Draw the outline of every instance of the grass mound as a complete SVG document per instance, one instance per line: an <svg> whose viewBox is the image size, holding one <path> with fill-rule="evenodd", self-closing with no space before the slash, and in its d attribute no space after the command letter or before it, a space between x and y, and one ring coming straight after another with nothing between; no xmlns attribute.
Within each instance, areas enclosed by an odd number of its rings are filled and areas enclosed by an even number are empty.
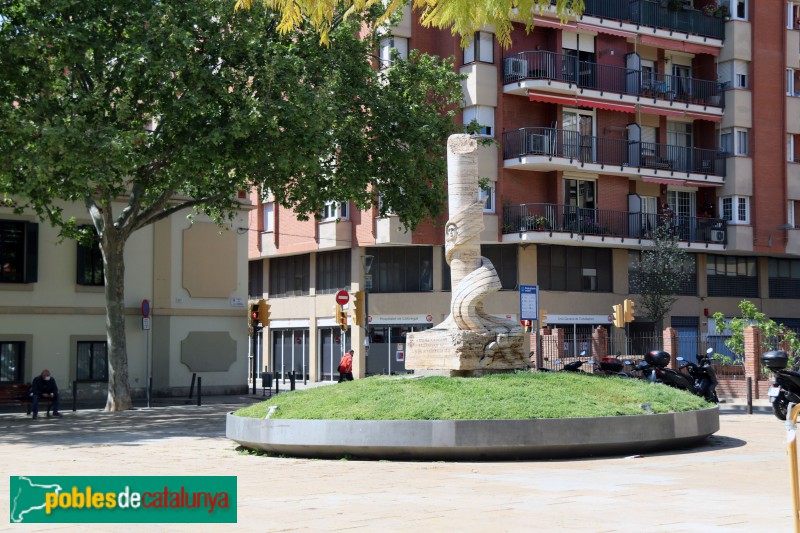
<svg viewBox="0 0 800 533"><path fill-rule="evenodd" d="M434 377L416 378L377 376L340 384L284 393L261 403L238 410L235 414L244 417L264 418L270 406L279 406L270 418L281 419L399 420L523 419L596 417L689 411L710 407L702 398L659 384L653 384L638 380L560 372L537 373L521 372L513 374L498 374L477 378L456 378ZM649 404L646 411L641 404Z"/></svg>

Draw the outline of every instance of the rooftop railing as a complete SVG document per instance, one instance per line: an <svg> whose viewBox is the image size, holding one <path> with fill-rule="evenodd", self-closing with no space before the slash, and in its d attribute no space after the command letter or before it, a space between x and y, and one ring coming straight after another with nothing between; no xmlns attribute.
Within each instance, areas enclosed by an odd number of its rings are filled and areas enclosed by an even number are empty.
<svg viewBox="0 0 800 533"><path fill-rule="evenodd" d="M543 203L531 203L519 205L508 205L503 208L503 234L533 231L560 232L623 238L652 239L654 230L658 227L666 225L679 241L716 244L727 244L727 225L723 219L676 215L671 213L652 214L578 207L570 205Z"/></svg>
<svg viewBox="0 0 800 533"><path fill-rule="evenodd" d="M564 158L583 163L593 163L626 167L636 167L720 176L725 176L725 161L729 154L715 150L656 143L582 135L578 132L552 128L530 127L503 133L503 159L512 159L531 155Z"/></svg>
<svg viewBox="0 0 800 533"><path fill-rule="evenodd" d="M539 79L559 81L574 84L581 88L708 106L723 107L723 86L715 81L663 74L578 60L575 56L546 51L528 51L505 57L503 68L503 82L507 84L527 79Z"/></svg>
<svg viewBox="0 0 800 533"><path fill-rule="evenodd" d="M585 6L584 15L615 20L662 29L671 30L717 39L724 40L725 35L724 18L706 15L702 10L682 8L675 10L669 8L666 1L650 0L585 0Z"/></svg>

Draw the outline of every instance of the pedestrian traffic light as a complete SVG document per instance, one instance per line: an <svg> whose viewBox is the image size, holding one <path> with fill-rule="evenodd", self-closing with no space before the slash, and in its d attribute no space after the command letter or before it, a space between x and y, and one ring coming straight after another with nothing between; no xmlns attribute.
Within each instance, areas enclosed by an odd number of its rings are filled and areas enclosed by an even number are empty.
<svg viewBox="0 0 800 533"><path fill-rule="evenodd" d="M625 322L624 321L624 313L622 304L617 304L612 306L613 312L613 323L616 327L620 328L624 327Z"/></svg>
<svg viewBox="0 0 800 533"><path fill-rule="evenodd" d="M358 291L354 294L353 303L353 321L355 325L360 326L364 325L365 323L364 317L365 311L364 301L365 297L364 291Z"/></svg>
<svg viewBox="0 0 800 533"><path fill-rule="evenodd" d="M338 322L341 331L346 331L348 327L347 322L347 314L343 306L336 305L336 321Z"/></svg>
<svg viewBox="0 0 800 533"><path fill-rule="evenodd" d="M264 300L262 299L258 301L259 317L260 322L264 326L268 326L270 318L270 305Z"/></svg>
<svg viewBox="0 0 800 533"><path fill-rule="evenodd" d="M631 299L625 299L623 303L624 313L624 322L628 323L635 320L634 303Z"/></svg>
<svg viewBox="0 0 800 533"><path fill-rule="evenodd" d="M257 332L261 330L262 326L260 320L260 313L259 304L251 304L250 322L250 326L253 328L253 332Z"/></svg>

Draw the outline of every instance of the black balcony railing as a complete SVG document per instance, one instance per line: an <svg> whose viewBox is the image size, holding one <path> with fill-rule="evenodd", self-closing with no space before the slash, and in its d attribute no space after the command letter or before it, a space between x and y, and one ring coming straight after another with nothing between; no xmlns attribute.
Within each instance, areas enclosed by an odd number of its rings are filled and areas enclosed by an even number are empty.
<svg viewBox="0 0 800 533"><path fill-rule="evenodd" d="M552 80L574 84L580 88L708 106L723 107L723 87L718 82L687 77L667 75L579 60L575 56L546 51L527 51L504 58L503 83L511 83L527 79L539 79Z"/></svg>
<svg viewBox="0 0 800 533"><path fill-rule="evenodd" d="M627 238L648 239L653 238L653 232L658 226L667 225L680 241L704 243L725 244L727 240L727 231L726 222L720 219L678 215L663 213L659 214L641 213L577 207L577 206L543 203L520 204L503 207L503 233L508 234L531 231L566 232L579 234Z"/></svg>
<svg viewBox="0 0 800 533"><path fill-rule="evenodd" d="M683 8L676 10L668 9L666 1L652 0L585 0L585 6L584 15L607 19L617 20L655 28L678 31L716 39L724 40L725 34L724 19L707 15L700 10Z"/></svg>
<svg viewBox="0 0 800 533"><path fill-rule="evenodd" d="M578 132L551 128L530 127L503 133L503 159L513 159L529 155L565 158L582 163L592 163L624 167L635 167L720 176L725 176L725 162L728 154L717 150L704 149L664 144L583 135Z"/></svg>

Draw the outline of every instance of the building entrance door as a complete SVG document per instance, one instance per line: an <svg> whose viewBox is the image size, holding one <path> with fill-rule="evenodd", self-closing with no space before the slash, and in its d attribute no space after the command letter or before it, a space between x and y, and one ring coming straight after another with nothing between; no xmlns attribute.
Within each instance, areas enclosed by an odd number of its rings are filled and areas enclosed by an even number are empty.
<svg viewBox="0 0 800 533"><path fill-rule="evenodd" d="M338 380L339 375L338 368L339 363L344 353L350 349L350 338L347 331L342 331L338 327L322 328L319 329L319 344L318 377L320 381L331 381Z"/></svg>
<svg viewBox="0 0 800 533"><path fill-rule="evenodd" d="M295 372L296 379L309 380L309 332L307 328L301 329L284 329L272 331L272 342L271 346L272 364L271 368L278 373L280 379L286 379L291 372Z"/></svg>

